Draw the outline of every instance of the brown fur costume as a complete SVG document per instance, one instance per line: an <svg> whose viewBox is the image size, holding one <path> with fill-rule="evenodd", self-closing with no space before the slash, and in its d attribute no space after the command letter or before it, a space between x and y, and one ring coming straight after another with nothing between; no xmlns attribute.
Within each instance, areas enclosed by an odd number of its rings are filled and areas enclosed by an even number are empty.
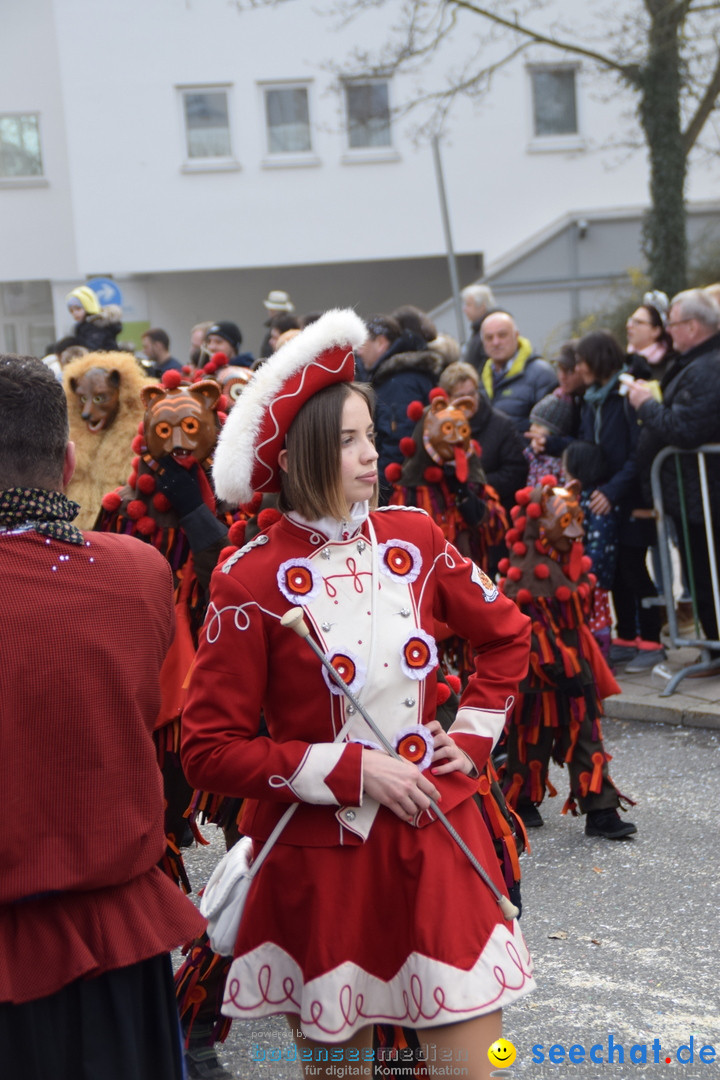
<svg viewBox="0 0 720 1080"><path fill-rule="evenodd" d="M77 463L74 475L66 492L67 496L80 504L81 508L76 523L80 529L92 529L101 508L101 502L105 493L124 482L129 471L132 455L131 444L146 409L140 397L142 388L152 382L144 373L132 354L115 351L90 353L69 363L64 369L63 380L68 403L70 431L70 439L75 443ZM94 367L109 371L116 370L120 373L119 406L115 421L106 429L94 435L81 418L81 408L78 396L71 388L71 379L78 379Z"/></svg>

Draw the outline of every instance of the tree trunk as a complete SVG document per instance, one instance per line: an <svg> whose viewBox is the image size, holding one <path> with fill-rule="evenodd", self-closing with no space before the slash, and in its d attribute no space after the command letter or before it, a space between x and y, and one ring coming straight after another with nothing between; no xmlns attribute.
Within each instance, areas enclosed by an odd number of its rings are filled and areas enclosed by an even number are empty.
<svg viewBox="0 0 720 1080"><path fill-rule="evenodd" d="M682 78L679 36L683 20L676 4L663 0L652 5L648 60L642 69L639 115L648 145L650 164L650 208L644 223L644 241L652 287L664 290L671 296L686 287L687 271L686 210L684 196L687 162L681 131L680 96Z"/></svg>

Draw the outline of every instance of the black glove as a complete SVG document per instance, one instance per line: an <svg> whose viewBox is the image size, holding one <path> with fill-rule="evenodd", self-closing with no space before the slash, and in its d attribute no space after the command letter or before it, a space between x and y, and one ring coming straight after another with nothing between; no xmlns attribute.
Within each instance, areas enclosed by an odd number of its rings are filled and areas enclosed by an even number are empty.
<svg viewBox="0 0 720 1080"><path fill-rule="evenodd" d="M454 495L457 508L467 524L471 527L478 527L483 521L486 515L487 509L483 500L468 488L466 483L460 482L454 469L446 468L444 471L445 481L448 488Z"/></svg>
<svg viewBox="0 0 720 1080"><path fill-rule="evenodd" d="M156 484L157 490L163 493L168 499L181 519L203 504L198 474L198 465L195 461L188 469L179 463L172 457L168 455L159 461L160 468L156 474Z"/></svg>

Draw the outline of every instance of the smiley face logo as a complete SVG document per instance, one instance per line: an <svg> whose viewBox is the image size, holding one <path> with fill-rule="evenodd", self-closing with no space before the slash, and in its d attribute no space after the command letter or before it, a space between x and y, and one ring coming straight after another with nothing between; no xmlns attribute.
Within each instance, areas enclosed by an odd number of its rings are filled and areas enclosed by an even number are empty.
<svg viewBox="0 0 720 1080"><path fill-rule="evenodd" d="M501 1037L491 1045L488 1050L488 1058L491 1064L500 1068L504 1068L512 1065L516 1057L516 1051L514 1045L509 1041Z"/></svg>

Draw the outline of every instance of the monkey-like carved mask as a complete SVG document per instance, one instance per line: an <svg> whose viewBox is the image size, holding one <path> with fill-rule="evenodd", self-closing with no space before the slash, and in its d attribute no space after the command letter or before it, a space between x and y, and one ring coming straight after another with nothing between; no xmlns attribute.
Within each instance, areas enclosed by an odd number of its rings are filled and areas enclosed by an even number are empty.
<svg viewBox="0 0 720 1080"><path fill-rule="evenodd" d="M467 459L473 452L469 419L476 410L476 404L471 397L459 397L452 404L444 397L438 396L433 399L426 413L423 426L423 444L427 454L440 466L454 461L460 478L467 473Z"/></svg>
<svg viewBox="0 0 720 1080"><path fill-rule="evenodd" d="M541 542L561 553L569 552L577 540L582 539L584 532L583 524L584 514L579 504L580 484L574 479L565 487L548 488L543 494L541 505L542 512L538 522L538 534Z"/></svg>
<svg viewBox="0 0 720 1080"><path fill-rule="evenodd" d="M112 425L118 413L119 403L120 372L116 370L108 370L98 367L90 369L79 377L70 379L70 387L77 396L81 412L81 419L86 423L88 431L97 435Z"/></svg>
<svg viewBox="0 0 720 1080"><path fill-rule="evenodd" d="M145 442L150 455L156 460L171 454L179 463L189 465L194 461L200 464L213 452L216 443L220 426L216 410L222 388L215 382L208 379L191 385L168 389L161 386L148 386L143 389L141 396L146 409L144 420Z"/></svg>

